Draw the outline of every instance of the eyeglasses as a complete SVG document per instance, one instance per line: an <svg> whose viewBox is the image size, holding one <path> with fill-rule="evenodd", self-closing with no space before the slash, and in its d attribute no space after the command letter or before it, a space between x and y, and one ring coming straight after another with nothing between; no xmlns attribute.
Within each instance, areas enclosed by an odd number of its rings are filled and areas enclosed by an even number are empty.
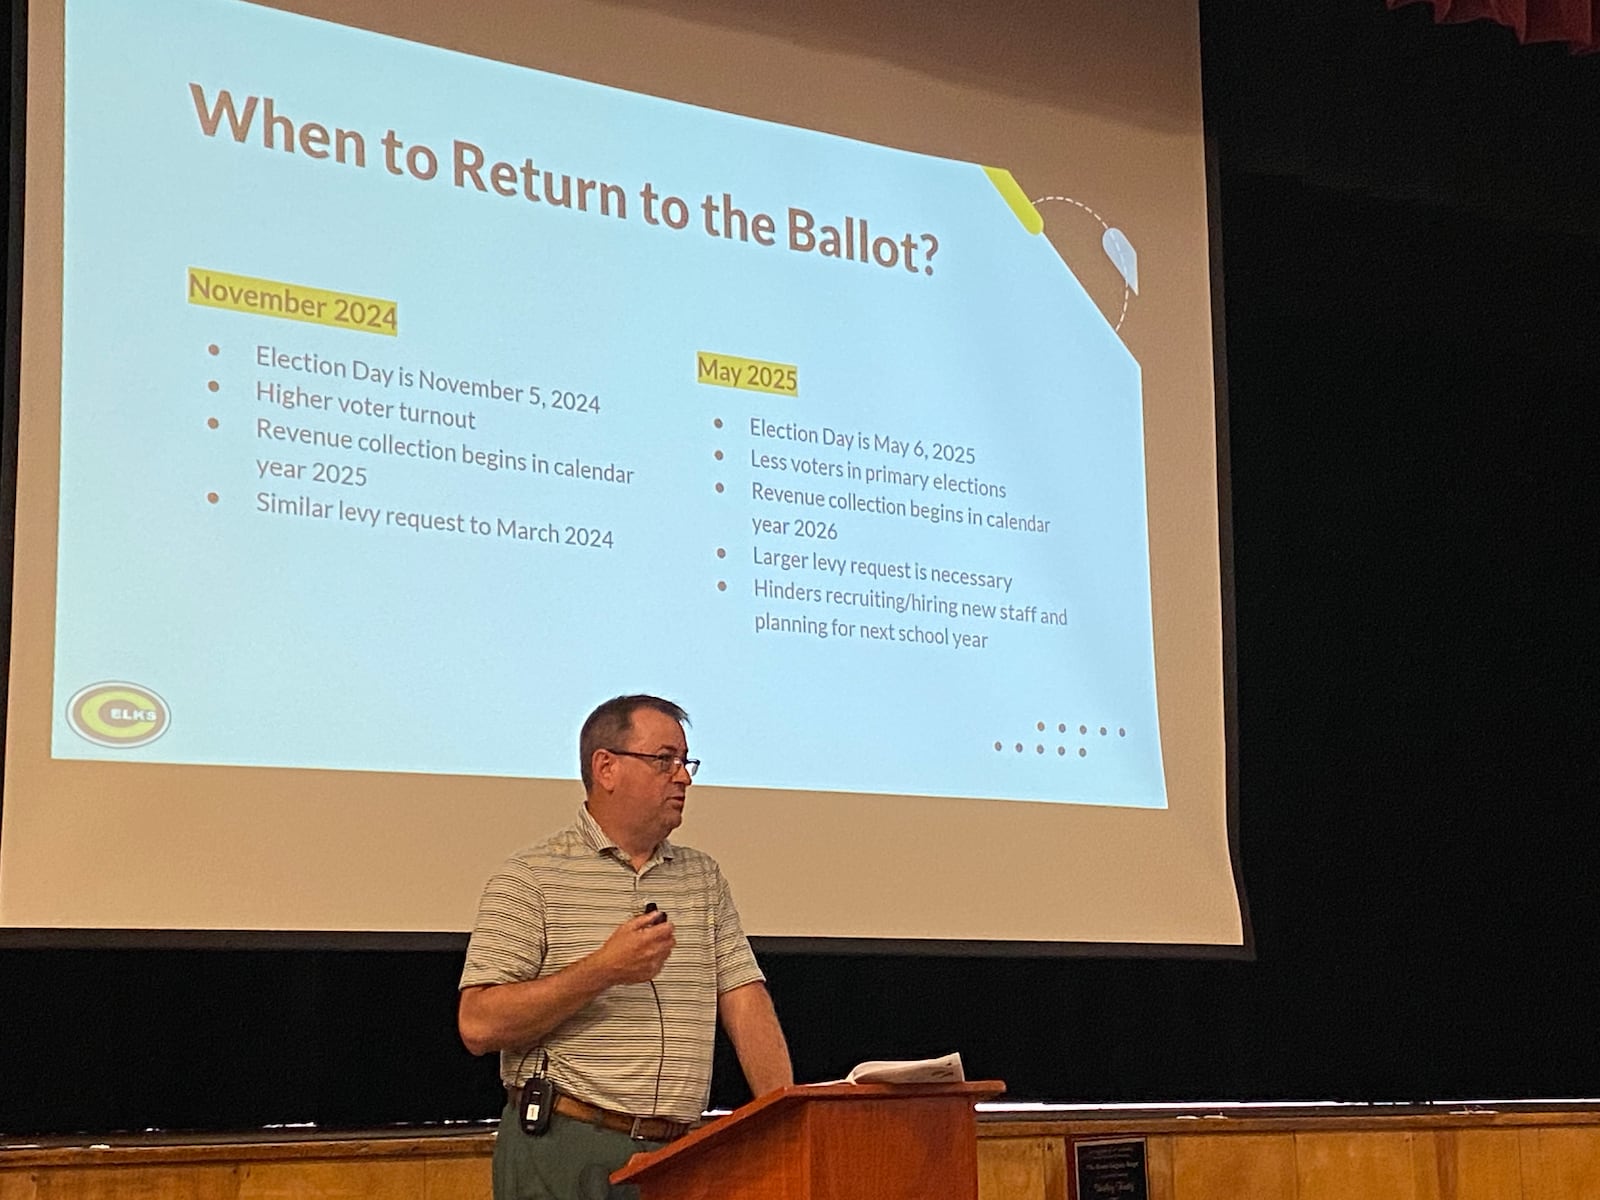
<svg viewBox="0 0 1600 1200"><path fill-rule="evenodd" d="M688 775L692 778L696 775L701 764L699 759L687 758L671 753L652 754L607 748L607 752L617 755L637 758L652 763L658 772L674 775L680 766L687 771Z"/></svg>

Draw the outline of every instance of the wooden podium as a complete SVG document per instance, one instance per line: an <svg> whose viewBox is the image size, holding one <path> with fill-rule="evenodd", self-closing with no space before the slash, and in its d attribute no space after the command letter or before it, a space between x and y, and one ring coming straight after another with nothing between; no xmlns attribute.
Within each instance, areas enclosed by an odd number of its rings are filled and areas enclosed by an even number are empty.
<svg viewBox="0 0 1600 1200"><path fill-rule="evenodd" d="M976 1103L1004 1092L1003 1082L984 1081L953 1084L887 1085L832 1084L789 1087L770 1093L656 1151L636 1156L611 1176L612 1183L637 1185L642 1200L977 1200Z"/></svg>

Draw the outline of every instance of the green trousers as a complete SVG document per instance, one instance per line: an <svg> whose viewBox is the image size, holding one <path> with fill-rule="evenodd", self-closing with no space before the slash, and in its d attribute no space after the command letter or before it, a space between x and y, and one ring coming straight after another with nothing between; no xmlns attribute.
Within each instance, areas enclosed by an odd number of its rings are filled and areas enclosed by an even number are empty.
<svg viewBox="0 0 1600 1200"><path fill-rule="evenodd" d="M658 1148L663 1143L634 1140L624 1133L604 1129L557 1114L552 1116L547 1132L534 1138L524 1133L520 1126L516 1104L508 1104L501 1115L493 1156L493 1200L579 1200L578 1180L585 1167L600 1163L608 1174L624 1164L632 1155Z"/></svg>

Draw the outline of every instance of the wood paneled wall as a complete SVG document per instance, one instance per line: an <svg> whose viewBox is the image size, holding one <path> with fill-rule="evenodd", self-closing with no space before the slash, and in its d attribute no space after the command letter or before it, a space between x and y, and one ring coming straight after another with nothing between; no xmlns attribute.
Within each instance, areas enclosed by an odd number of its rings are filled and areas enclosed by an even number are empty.
<svg viewBox="0 0 1600 1200"><path fill-rule="evenodd" d="M1569 1111L1360 1116L1292 1115L1239 1119L1212 1117L980 1125L980 1200L1079 1200L1071 1190L1072 1142L1078 1139L1144 1136L1150 1200L1600 1200L1600 1111Z"/></svg>
<svg viewBox="0 0 1600 1200"><path fill-rule="evenodd" d="M1600 1200L1600 1111L1354 1116L1298 1114L1244 1118L1169 1117L980 1123L979 1200L1076 1200L1071 1185L1071 1145L1076 1138L1145 1137L1150 1200ZM126 1139L106 1148L0 1146L0 1200L391 1200L488 1200L492 1134L468 1134L176 1145L151 1139Z"/></svg>

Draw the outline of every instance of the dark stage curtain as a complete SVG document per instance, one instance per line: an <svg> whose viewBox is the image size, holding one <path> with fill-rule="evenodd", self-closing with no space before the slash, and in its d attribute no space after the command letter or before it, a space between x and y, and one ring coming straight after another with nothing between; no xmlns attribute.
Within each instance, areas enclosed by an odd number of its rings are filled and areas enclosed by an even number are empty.
<svg viewBox="0 0 1600 1200"><path fill-rule="evenodd" d="M1511 27L1521 42L1565 41L1576 52L1586 53L1600 50L1600 0L1426 0L1433 8L1436 22L1457 22L1486 19ZM1390 10L1419 0L1387 0Z"/></svg>

